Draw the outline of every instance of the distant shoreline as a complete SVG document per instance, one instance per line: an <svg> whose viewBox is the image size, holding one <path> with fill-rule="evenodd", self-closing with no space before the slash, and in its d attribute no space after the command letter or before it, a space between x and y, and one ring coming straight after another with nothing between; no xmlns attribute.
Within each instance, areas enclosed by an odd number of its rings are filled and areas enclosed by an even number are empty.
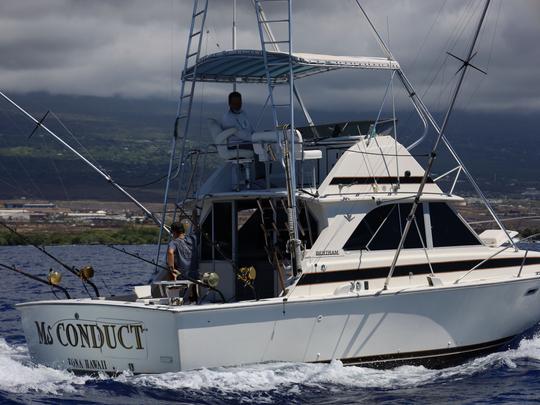
<svg viewBox="0 0 540 405"><path fill-rule="evenodd" d="M159 232L159 228L154 225L125 225L121 227L103 228L68 228L58 229L57 227L23 228L16 228L29 242L6 230L0 230L0 246L9 246L26 245L30 244L51 246L56 245L92 245L100 244L131 245L156 244ZM522 238L535 234L540 233L540 229L535 229L527 228L518 230ZM540 241L540 237L531 239L531 242ZM166 238L162 241L166 242Z"/></svg>
<svg viewBox="0 0 540 405"><path fill-rule="evenodd" d="M120 227L91 229L92 228L61 230L43 230L17 229L28 241L6 230L0 230L0 246L6 246L27 245L30 243L38 245L77 245L100 244L134 245L141 244L155 244L158 238L159 228L153 225L128 225Z"/></svg>

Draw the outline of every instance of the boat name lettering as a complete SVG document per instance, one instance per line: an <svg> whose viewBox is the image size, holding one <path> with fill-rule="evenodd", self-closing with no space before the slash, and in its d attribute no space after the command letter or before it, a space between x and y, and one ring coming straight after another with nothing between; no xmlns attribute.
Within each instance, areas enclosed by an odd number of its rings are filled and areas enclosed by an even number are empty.
<svg viewBox="0 0 540 405"><path fill-rule="evenodd" d="M325 256L334 255L338 255L338 250L323 250L321 251L316 251L316 256Z"/></svg>
<svg viewBox="0 0 540 405"><path fill-rule="evenodd" d="M106 360L85 359L69 358L67 360L68 365L73 369L99 370L107 370L107 364Z"/></svg>
<svg viewBox="0 0 540 405"><path fill-rule="evenodd" d="M44 322L35 321L39 342L39 344L48 345L52 345L56 342L65 347L69 346L74 347L98 349L107 348L114 350L116 349L135 350L144 350L142 336L145 330L141 323L130 323L126 324L116 323L103 323L99 322L87 323L78 323L67 321L58 322L52 326Z"/></svg>

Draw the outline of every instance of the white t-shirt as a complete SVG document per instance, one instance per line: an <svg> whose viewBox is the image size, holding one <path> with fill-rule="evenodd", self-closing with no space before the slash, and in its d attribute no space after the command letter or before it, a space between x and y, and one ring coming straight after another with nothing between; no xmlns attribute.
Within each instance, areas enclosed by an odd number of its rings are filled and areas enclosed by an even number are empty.
<svg viewBox="0 0 540 405"><path fill-rule="evenodd" d="M249 120L246 114L242 111L235 113L229 110L223 114L221 125L223 130L231 128L237 128L238 130L235 134L229 138L229 143L234 142L251 142L251 136L253 132L253 129Z"/></svg>

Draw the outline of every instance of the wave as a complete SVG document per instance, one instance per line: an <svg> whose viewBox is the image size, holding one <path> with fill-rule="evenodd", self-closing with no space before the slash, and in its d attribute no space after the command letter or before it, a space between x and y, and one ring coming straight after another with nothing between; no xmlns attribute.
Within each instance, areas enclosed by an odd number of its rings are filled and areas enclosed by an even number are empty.
<svg viewBox="0 0 540 405"><path fill-rule="evenodd" d="M290 389L295 390L301 387L323 388L331 385L352 388L366 388L395 389L415 387L442 381L460 379L500 367L517 368L520 359L537 360L540 369L540 332L531 338L523 338L517 348L491 354L471 360L461 365L439 370L428 369L422 366L402 366L387 370L381 370L357 366L345 366L339 361L333 361L328 364L276 363L237 367L195 370L197 371L168 373L156 375L120 376L116 380L140 386L177 390L187 389L200 390L216 390L226 393L240 392L271 391L278 389Z"/></svg>
<svg viewBox="0 0 540 405"><path fill-rule="evenodd" d="M76 376L68 371L58 370L43 366L33 364L30 360L28 353L27 347L23 345L10 345L2 338L0 338L0 391L15 393L21 393L36 392L48 394L58 394L66 392L75 392L78 386L84 385L90 377L86 376Z"/></svg>
<svg viewBox="0 0 540 405"><path fill-rule="evenodd" d="M387 370L380 370L356 366L345 366L339 361L333 361L329 364L275 363L168 373L153 375L133 375L125 373L112 378L105 375L95 376L77 376L70 372L32 364L25 345L10 345L0 337L0 391L15 393L35 392L49 394L58 394L77 391L89 381L118 383L137 388L173 390L210 391L226 394L268 392L279 390L293 394L308 389L368 388L389 390L424 386L434 383L463 379L492 370L503 368L511 369L521 367L523 360L529 360L526 366L540 368L540 330L534 336L522 339L516 348L494 353L471 360L461 365L439 370L434 370L419 366L403 366Z"/></svg>

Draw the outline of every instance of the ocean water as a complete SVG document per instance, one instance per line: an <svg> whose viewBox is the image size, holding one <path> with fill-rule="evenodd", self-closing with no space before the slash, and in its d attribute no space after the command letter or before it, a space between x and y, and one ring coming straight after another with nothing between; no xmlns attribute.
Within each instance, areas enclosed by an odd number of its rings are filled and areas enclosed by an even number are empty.
<svg viewBox="0 0 540 405"><path fill-rule="evenodd" d="M278 363L238 367L210 369L155 375L132 375L125 373L116 377L79 375L34 364L29 356L14 303L54 297L49 288L5 270L0 270L0 383L0 403L40 403L123 404L168 403L225 404L250 403L273 404L322 403L326 404L371 403L403 404L414 403L453 403L476 404L509 403L540 403L540 325L528 331L500 351L473 359L458 366L437 370L414 366L404 366L388 370L377 370L361 367L345 367L338 361L326 364ZM110 290L118 293L147 280L152 270L151 266L102 246L61 246L48 249L68 264L79 266L90 264L95 268L98 287L106 292ZM0 263L14 264L35 274L45 275L50 267L60 269L56 264L32 247L0 247ZM63 282L76 296L85 294L80 282L68 274ZM130 246L125 248L146 257L153 257L154 246ZM531 249L540 250L540 245L529 245Z"/></svg>

